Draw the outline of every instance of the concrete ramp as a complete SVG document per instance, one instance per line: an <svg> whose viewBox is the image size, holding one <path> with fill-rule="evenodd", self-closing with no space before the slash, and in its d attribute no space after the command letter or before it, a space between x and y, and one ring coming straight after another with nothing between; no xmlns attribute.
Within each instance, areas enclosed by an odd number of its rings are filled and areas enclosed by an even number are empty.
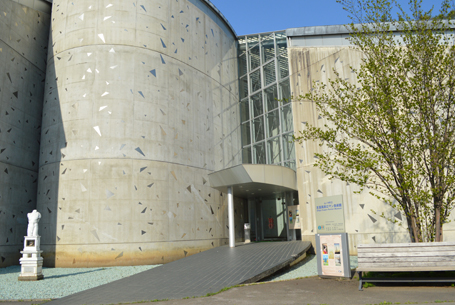
<svg viewBox="0 0 455 305"><path fill-rule="evenodd" d="M180 299L186 297L201 296L219 291L224 288L240 284L255 282L287 266L306 253L311 246L311 242L293 241L291 242L270 242L243 244L231 249L227 246L219 247L199 253L117 281L46 303L50 305L63 304L67 305L92 304L107 304L157 300L166 299Z"/></svg>

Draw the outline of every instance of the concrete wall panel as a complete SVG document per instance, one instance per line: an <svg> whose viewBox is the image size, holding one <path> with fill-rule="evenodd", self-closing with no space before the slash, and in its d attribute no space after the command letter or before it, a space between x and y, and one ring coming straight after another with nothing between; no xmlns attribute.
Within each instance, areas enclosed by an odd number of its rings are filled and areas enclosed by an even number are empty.
<svg viewBox="0 0 455 305"><path fill-rule="evenodd" d="M23 238L26 233L27 223L27 213L31 212L36 206L36 200L42 109L47 49L50 19L50 15L9 0L0 0L0 150L0 267L19 263L20 252L23 246Z"/></svg>
<svg viewBox="0 0 455 305"><path fill-rule="evenodd" d="M45 13L49 15L51 14L51 5L52 4L48 3L53 1L39 0L11 0L18 3L24 6L31 8L36 11Z"/></svg>
<svg viewBox="0 0 455 305"><path fill-rule="evenodd" d="M232 33L199 9L207 4L184 1L149 0L127 3L123 1L62 1L54 1L52 31L48 61L41 141L38 209L44 213L42 221L45 226L42 242L46 264L58 266L83 266L154 263L166 262L225 243L228 237L226 196L209 187L207 176L210 172L241 163L239 130L236 43ZM237 225L238 237L242 236L243 227ZM236 205L241 206L243 201L237 200Z"/></svg>

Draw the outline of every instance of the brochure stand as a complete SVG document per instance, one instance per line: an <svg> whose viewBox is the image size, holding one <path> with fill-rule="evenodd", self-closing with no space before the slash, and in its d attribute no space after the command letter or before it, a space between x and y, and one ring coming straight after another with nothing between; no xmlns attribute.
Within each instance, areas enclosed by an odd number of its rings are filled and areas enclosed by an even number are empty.
<svg viewBox="0 0 455 305"><path fill-rule="evenodd" d="M349 254L348 233L334 233L332 234L316 234L316 246L318 275L321 277L340 277L351 278L350 258Z"/></svg>

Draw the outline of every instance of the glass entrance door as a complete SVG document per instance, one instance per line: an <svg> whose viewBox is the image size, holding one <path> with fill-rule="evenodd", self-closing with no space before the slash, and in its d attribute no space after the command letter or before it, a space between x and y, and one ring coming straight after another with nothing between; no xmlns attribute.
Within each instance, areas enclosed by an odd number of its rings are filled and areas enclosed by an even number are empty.
<svg viewBox="0 0 455 305"><path fill-rule="evenodd" d="M287 236L286 229L286 208L281 199L249 199L249 219L251 226L251 241L272 240L286 240Z"/></svg>
<svg viewBox="0 0 455 305"><path fill-rule="evenodd" d="M261 202L262 220L262 224L263 240L286 240L285 214L285 206L281 202L281 200L273 199L271 200L264 200Z"/></svg>

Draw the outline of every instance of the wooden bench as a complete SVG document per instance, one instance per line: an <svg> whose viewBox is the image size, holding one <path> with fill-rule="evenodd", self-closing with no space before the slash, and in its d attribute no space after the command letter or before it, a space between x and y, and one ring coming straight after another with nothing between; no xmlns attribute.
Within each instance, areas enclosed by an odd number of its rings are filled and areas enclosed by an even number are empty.
<svg viewBox="0 0 455 305"><path fill-rule="evenodd" d="M359 275L359 290L362 291L363 282L455 282L455 277L445 278L384 278L380 277L376 278L362 278L362 272L408 272L431 271L455 271L455 242L441 242L437 243L401 243L379 244L363 244L357 246L358 254L358 266L356 269Z"/></svg>

